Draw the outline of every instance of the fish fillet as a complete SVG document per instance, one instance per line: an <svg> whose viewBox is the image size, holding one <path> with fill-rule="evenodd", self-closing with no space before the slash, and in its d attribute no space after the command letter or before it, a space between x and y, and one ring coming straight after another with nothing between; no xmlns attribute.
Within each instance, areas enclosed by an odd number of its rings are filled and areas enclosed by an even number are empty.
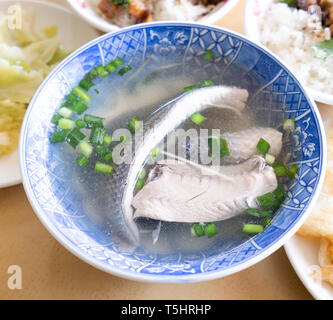
<svg viewBox="0 0 333 320"><path fill-rule="evenodd" d="M133 209L131 205L137 177L152 149L161 142L163 138L185 121L195 112L199 112L204 109L214 107L224 109L231 109L239 114L245 107L248 96L247 90L219 85L194 90L184 94L159 108L149 120L144 122L143 133L143 138L136 142L134 156L126 163L120 164L116 170L116 175L112 183L116 184L112 188L114 191L110 198L114 210L108 213L108 217L110 229L115 231L119 236L127 238L131 243L138 243L139 235L138 229L133 219ZM131 143L127 147L132 148Z"/></svg>
<svg viewBox="0 0 333 320"><path fill-rule="evenodd" d="M274 191L277 187L277 179L272 167L266 165L263 158L255 156L243 163L235 165L215 167L216 175L205 175L203 170L188 164L167 161L155 167L148 183L133 198L132 205L135 209L134 218L142 217L171 222L182 222L186 223L205 222L224 220L239 214L249 207L257 207L257 197L268 192Z"/></svg>

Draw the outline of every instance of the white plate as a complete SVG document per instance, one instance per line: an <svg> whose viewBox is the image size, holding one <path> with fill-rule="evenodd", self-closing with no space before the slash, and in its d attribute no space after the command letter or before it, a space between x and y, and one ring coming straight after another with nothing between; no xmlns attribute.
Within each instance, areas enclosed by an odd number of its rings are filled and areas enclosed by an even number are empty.
<svg viewBox="0 0 333 320"><path fill-rule="evenodd" d="M6 13L8 12L8 7L12 5L21 4L23 9L25 8L33 10L36 14L35 26L37 31L51 25L57 25L59 36L64 47L69 50L73 50L79 47L98 36L97 31L91 27L70 11L62 6L54 4L49 2L43 1L23 0L19 1L1 0L0 3L0 11ZM14 185L21 182L18 152L17 150L11 154L6 156L0 157L0 188ZM66 4L64 0L62 4Z"/></svg>
<svg viewBox="0 0 333 320"><path fill-rule="evenodd" d="M107 32L112 32L116 31L121 28L116 25L111 23L98 12L98 10L94 4L96 0L66 0L78 14L89 23L100 30ZM227 14L240 0L228 0L225 4L221 5L214 10L206 16L195 22L206 24L214 24Z"/></svg>
<svg viewBox="0 0 333 320"><path fill-rule="evenodd" d="M265 0L247 0L245 5L244 14L244 28L246 36L251 40L259 44L260 44L259 38L259 34L258 21L259 13L265 10L270 3ZM333 95L329 94L307 87L307 91L311 94L314 99L319 102L331 105L333 105Z"/></svg>
<svg viewBox="0 0 333 320"><path fill-rule="evenodd" d="M304 285L314 298L318 300L333 300L333 285L325 282L321 283L315 282L311 276L311 272L317 268L318 268L318 260L319 240L307 238L295 235L284 245L284 247L289 259L299 278L300 278Z"/></svg>

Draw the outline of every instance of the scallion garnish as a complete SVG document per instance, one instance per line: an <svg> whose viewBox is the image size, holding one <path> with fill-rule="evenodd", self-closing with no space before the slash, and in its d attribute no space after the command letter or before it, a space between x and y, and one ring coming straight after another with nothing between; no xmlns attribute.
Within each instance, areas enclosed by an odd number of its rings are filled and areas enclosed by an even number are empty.
<svg viewBox="0 0 333 320"><path fill-rule="evenodd" d="M111 144L112 140L112 136L108 134L106 134L104 135L104 139L103 141L104 145L110 146L109 145Z"/></svg>
<svg viewBox="0 0 333 320"><path fill-rule="evenodd" d="M197 86L195 85L190 86L184 87L184 92L187 92L197 89Z"/></svg>
<svg viewBox="0 0 333 320"><path fill-rule="evenodd" d="M260 139L258 142L256 147L259 152L264 155L266 155L266 154L270 148L270 145L265 139L261 138Z"/></svg>
<svg viewBox="0 0 333 320"><path fill-rule="evenodd" d="M85 77L85 79L89 80L90 81L95 79L98 75L98 74L95 68L94 68L88 72Z"/></svg>
<svg viewBox="0 0 333 320"><path fill-rule="evenodd" d="M272 216L272 213L269 211L261 210L254 208L249 208L245 210L245 213L256 217L268 217Z"/></svg>
<svg viewBox="0 0 333 320"><path fill-rule="evenodd" d="M129 64L128 66L121 68L118 73L121 77L122 76L126 73L132 69L132 68Z"/></svg>
<svg viewBox="0 0 333 320"><path fill-rule="evenodd" d="M79 156L76 160L77 164L78 164L82 167L86 167L89 163L89 160L82 155L83 156Z"/></svg>
<svg viewBox="0 0 333 320"><path fill-rule="evenodd" d="M260 206L261 207L266 210L272 210L276 209L280 206L280 202L274 194L270 192L271 193L267 193L256 198Z"/></svg>
<svg viewBox="0 0 333 320"><path fill-rule="evenodd" d="M89 90L94 84L93 82L87 79L83 79L79 82L79 86L86 90Z"/></svg>
<svg viewBox="0 0 333 320"><path fill-rule="evenodd" d="M196 224L192 224L191 229L191 235L194 236L199 237L204 236L205 232L204 230L204 226L198 223L194 223Z"/></svg>
<svg viewBox="0 0 333 320"><path fill-rule="evenodd" d="M93 150L93 147L89 142L85 141L81 141L80 143L79 141L78 148L79 152L86 158L88 159L92 154Z"/></svg>
<svg viewBox="0 0 333 320"><path fill-rule="evenodd" d="M95 165L95 172L106 174L112 174L114 169L112 166L101 162L97 161Z"/></svg>
<svg viewBox="0 0 333 320"><path fill-rule="evenodd" d="M90 139L89 139L91 143L96 144L102 145L104 141L104 137L105 135L106 129L102 127L93 127L92 131L91 132Z"/></svg>
<svg viewBox="0 0 333 320"><path fill-rule="evenodd" d="M289 169L287 173L287 174L290 179L293 179L295 176L299 168L297 165L292 165Z"/></svg>
<svg viewBox="0 0 333 320"><path fill-rule="evenodd" d="M279 165L274 167L274 171L277 177L279 177L286 176L287 174L287 168L283 165Z"/></svg>
<svg viewBox="0 0 333 320"><path fill-rule="evenodd" d="M112 152L110 152L106 154L103 158L105 161L105 162L110 163L112 160Z"/></svg>
<svg viewBox="0 0 333 320"><path fill-rule="evenodd" d="M75 100L76 102L78 98L77 95L72 92L68 94L65 98L66 102L71 104L75 102Z"/></svg>
<svg viewBox="0 0 333 320"><path fill-rule="evenodd" d="M264 220L263 224L264 226L265 227L269 225L271 223L272 219L271 217L266 217Z"/></svg>
<svg viewBox="0 0 333 320"><path fill-rule="evenodd" d="M110 151L108 147L103 144L104 145L97 145L95 149L96 150L96 154L100 156L105 156Z"/></svg>
<svg viewBox="0 0 333 320"><path fill-rule="evenodd" d="M147 173L147 172L145 168L142 168L142 169L138 177L138 179L142 180L143 179L146 177Z"/></svg>
<svg viewBox="0 0 333 320"><path fill-rule="evenodd" d="M295 119L293 118L289 118L291 119L284 119L283 122L283 129L289 131L294 131L295 129Z"/></svg>
<svg viewBox="0 0 333 320"><path fill-rule="evenodd" d="M248 234L255 234L260 233L262 232L264 228L263 225L255 224L245 224L244 223L242 232Z"/></svg>
<svg viewBox="0 0 333 320"><path fill-rule="evenodd" d="M138 117L135 117L133 118L129 121L128 126L130 130L133 134L140 128L142 124Z"/></svg>
<svg viewBox="0 0 333 320"><path fill-rule="evenodd" d="M208 61L212 61L212 60L214 56L214 52L211 50L207 50L203 58L204 58L204 60Z"/></svg>
<svg viewBox="0 0 333 320"><path fill-rule="evenodd" d="M284 201L286 197L284 190L281 188L279 187L272 192L273 194L280 203Z"/></svg>
<svg viewBox="0 0 333 320"><path fill-rule="evenodd" d="M265 158L266 163L270 165L274 165L273 164L275 161L275 156L274 156L270 154L266 153Z"/></svg>
<svg viewBox="0 0 333 320"><path fill-rule="evenodd" d="M104 119L100 117L92 116L94 115L85 114L84 117L84 121L87 125L87 127L91 129L91 128L96 127L104 127L103 122Z"/></svg>
<svg viewBox="0 0 333 320"><path fill-rule="evenodd" d="M73 111L80 115L81 114L87 110L88 106L87 104L82 101L79 100L79 101L74 102L70 107Z"/></svg>
<svg viewBox="0 0 333 320"><path fill-rule="evenodd" d="M208 238L210 238L217 234L218 232L218 230L215 224L213 223L209 223L204 226L204 231Z"/></svg>
<svg viewBox="0 0 333 320"><path fill-rule="evenodd" d="M72 110L66 107L62 107L58 110L58 114L63 117L66 118L70 118L72 116L73 112Z"/></svg>
<svg viewBox="0 0 333 320"><path fill-rule="evenodd" d="M90 100L91 100L91 96L85 90L79 86L77 86L72 89L73 93L80 99L87 104L89 104Z"/></svg>
<svg viewBox="0 0 333 320"><path fill-rule="evenodd" d="M78 129L80 129L85 128L85 124L83 120L79 119L75 121L75 124Z"/></svg>
<svg viewBox="0 0 333 320"><path fill-rule="evenodd" d="M69 131L73 129L75 122L73 120L65 118L61 118L63 119L60 119L58 123L58 127L59 129Z"/></svg>
<svg viewBox="0 0 333 320"><path fill-rule="evenodd" d="M105 77L109 74L108 73L105 69L104 66L100 65L101 66L97 66L96 69L97 72L99 76L104 77Z"/></svg>
<svg viewBox="0 0 333 320"><path fill-rule="evenodd" d="M113 62L110 63L105 66L106 71L110 74L114 72L117 68L114 64Z"/></svg>
<svg viewBox="0 0 333 320"><path fill-rule="evenodd" d="M82 133L79 128L74 128L68 135L66 140L68 144L72 146L75 149L79 143L79 142L85 138L85 134Z"/></svg>
<svg viewBox="0 0 333 320"><path fill-rule="evenodd" d="M208 119L202 115L198 112L195 113L190 116L190 118L195 124L200 125L206 120Z"/></svg>
<svg viewBox="0 0 333 320"><path fill-rule="evenodd" d="M137 180L135 187L138 189L142 189L144 185L144 181L142 180Z"/></svg>
<svg viewBox="0 0 333 320"><path fill-rule="evenodd" d="M53 116L51 120L51 124L52 123L57 125L60 119L64 117L60 116L62 115L57 114L53 115Z"/></svg>
<svg viewBox="0 0 333 320"><path fill-rule="evenodd" d="M208 138L208 142L210 150L212 157L221 157L230 156L230 153L228 145L226 140L217 135L213 135Z"/></svg>
<svg viewBox="0 0 333 320"><path fill-rule="evenodd" d="M213 86L214 84L214 82L210 80L205 80L201 81L198 85L200 88L204 87Z"/></svg>
<svg viewBox="0 0 333 320"><path fill-rule="evenodd" d="M53 132L51 136L51 143L55 143L64 142L66 141L67 132L65 131L55 131L57 132Z"/></svg>
<svg viewBox="0 0 333 320"><path fill-rule="evenodd" d="M151 152L151 156L154 158L158 157L156 156L160 153L160 149L161 148L158 147L154 148Z"/></svg>
<svg viewBox="0 0 333 320"><path fill-rule="evenodd" d="M124 63L123 59L119 58L115 58L117 59L113 60L112 64L118 68L120 66L124 64Z"/></svg>

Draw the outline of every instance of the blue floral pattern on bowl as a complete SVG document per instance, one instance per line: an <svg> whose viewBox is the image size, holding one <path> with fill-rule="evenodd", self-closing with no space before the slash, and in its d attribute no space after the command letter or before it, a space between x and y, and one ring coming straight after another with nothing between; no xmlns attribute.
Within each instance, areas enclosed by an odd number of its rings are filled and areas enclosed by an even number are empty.
<svg viewBox="0 0 333 320"><path fill-rule="evenodd" d="M306 94L298 81L280 61L265 50L242 37L229 31L219 28L187 23L151 23L127 28L115 33L102 36L86 45L72 54L52 72L40 87L29 107L23 124L20 143L21 165L24 186L28 196L37 214L49 231L69 250L87 262L107 272L137 280L175 282L197 281L211 279L235 272L263 258L283 244L283 239L290 235L301 222L321 183L323 170L325 165L325 143L322 126L314 103ZM296 119L296 129L291 140L289 162L301 166L295 180L290 182L286 200L276 214L270 226L262 233L221 253L219 251L219 243L215 243L208 251L184 254L149 254L139 248L129 254L123 251L83 213L82 202L71 190L72 185L70 180L73 163L73 158L65 154L61 157L57 156L49 146L49 137L53 130L50 120L62 100L89 70L98 65L107 63L116 57L120 57L135 69L142 65L147 57L152 57L161 64L167 55L172 55L181 66L179 70L185 74L190 67L192 74L200 74L201 78L211 79L221 84L227 78L230 84L246 87L250 93L250 104L258 109L262 122L277 128L285 117ZM213 50L215 54L213 63L201 58L207 50ZM235 72L234 66L238 67L239 73L236 78L230 75ZM265 106L261 107L260 101L266 101Z"/></svg>

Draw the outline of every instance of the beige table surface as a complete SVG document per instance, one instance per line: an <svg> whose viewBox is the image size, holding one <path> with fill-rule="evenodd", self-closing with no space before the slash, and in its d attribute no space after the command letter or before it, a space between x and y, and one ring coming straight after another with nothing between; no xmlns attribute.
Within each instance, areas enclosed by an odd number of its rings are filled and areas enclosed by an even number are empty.
<svg viewBox="0 0 333 320"><path fill-rule="evenodd" d="M0 189L0 299L167 299L312 299L292 268L283 248L281 248L263 261L239 273L223 278L206 282L190 284L155 284L130 281L113 276L96 269L77 258L69 252L53 238L43 226L34 213L27 199L22 185ZM244 0L241 0L237 6L217 24L244 34L242 23L243 17ZM9 265L19 265L22 270L22 290L9 290L7 283L9 277L8 270ZM333 112L330 107L321 105L320 109L324 117Z"/></svg>

